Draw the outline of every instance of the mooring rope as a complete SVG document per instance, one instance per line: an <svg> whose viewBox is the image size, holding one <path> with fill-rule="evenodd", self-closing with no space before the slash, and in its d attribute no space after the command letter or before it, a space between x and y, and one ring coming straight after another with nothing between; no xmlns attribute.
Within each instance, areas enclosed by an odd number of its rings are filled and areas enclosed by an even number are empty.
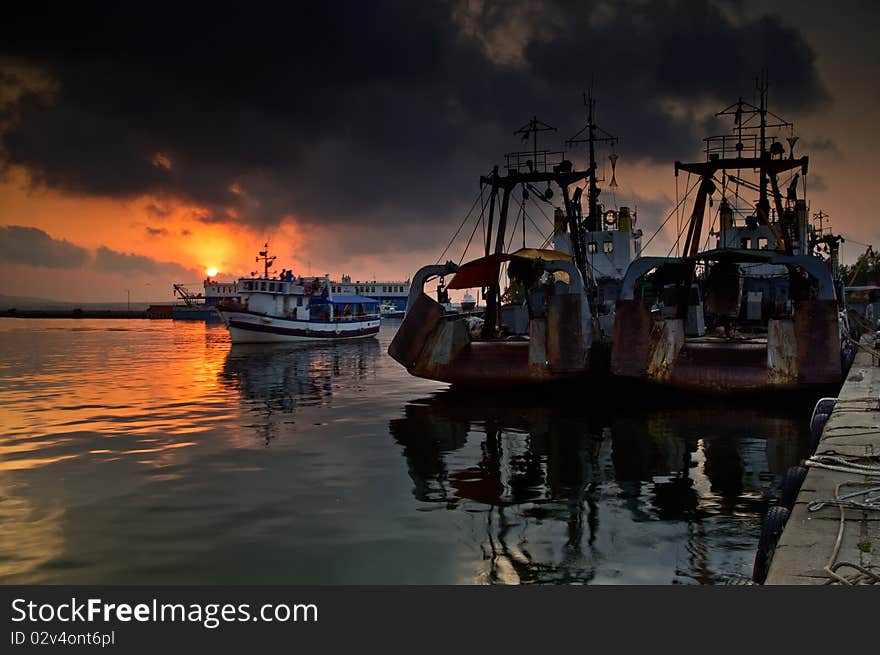
<svg viewBox="0 0 880 655"><path fill-rule="evenodd" d="M826 584L836 582L849 586L866 583L875 584L880 583L880 576L862 565L844 561L837 561L842 546L847 519L846 509L861 511L880 511L880 489L876 479L866 481L848 480L835 485L834 499L824 499L811 502L807 505L808 512L815 512L827 507L838 507L840 515L837 537L830 557L823 570L830 577ZM806 463L807 467L820 468L872 478L880 478L880 465L862 462L878 462L880 456L874 455L849 456L831 452L811 456ZM858 571L858 575L851 577L845 577L837 571L842 568L850 568ZM841 489L847 486L867 487L861 490L841 495ZM860 502L853 499L864 495L864 501Z"/></svg>
<svg viewBox="0 0 880 655"><path fill-rule="evenodd" d="M868 347L856 340L851 337L845 337L846 341L868 353L872 355L872 357L880 359L880 352L875 349Z"/></svg>

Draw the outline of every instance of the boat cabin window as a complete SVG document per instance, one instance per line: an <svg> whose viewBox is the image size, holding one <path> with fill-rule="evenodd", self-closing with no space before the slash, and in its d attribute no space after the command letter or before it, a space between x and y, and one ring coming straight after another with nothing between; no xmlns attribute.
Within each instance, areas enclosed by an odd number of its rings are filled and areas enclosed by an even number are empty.
<svg viewBox="0 0 880 655"><path fill-rule="evenodd" d="M260 285L260 290L265 291L266 289L266 282L261 282Z"/></svg>
<svg viewBox="0 0 880 655"><path fill-rule="evenodd" d="M598 249L597 247L597 243L594 241L592 241L587 244L587 249L588 253L596 253Z"/></svg>
<svg viewBox="0 0 880 655"><path fill-rule="evenodd" d="M749 238L742 238L741 241L741 248L746 249L752 248L751 247L751 239Z"/></svg>
<svg viewBox="0 0 880 655"><path fill-rule="evenodd" d="M613 243L613 241L604 241L603 244L603 252L606 253L612 253L614 248Z"/></svg>
<svg viewBox="0 0 880 655"><path fill-rule="evenodd" d="M758 238L757 241L757 247L760 249L767 249L768 247L769 242L767 238Z"/></svg>
<svg viewBox="0 0 880 655"><path fill-rule="evenodd" d="M300 307L303 305L303 298L301 297L297 297L297 306Z"/></svg>

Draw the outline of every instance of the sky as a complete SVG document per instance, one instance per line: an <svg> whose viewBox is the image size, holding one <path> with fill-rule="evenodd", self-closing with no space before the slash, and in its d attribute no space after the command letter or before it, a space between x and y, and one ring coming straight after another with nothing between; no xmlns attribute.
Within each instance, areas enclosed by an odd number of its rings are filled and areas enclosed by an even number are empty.
<svg viewBox="0 0 880 655"><path fill-rule="evenodd" d="M351 275L355 279L405 279L422 265L435 262L479 194L478 179L521 144L514 131L535 116L558 129L541 135L540 145L556 151L585 124L582 94L592 83L599 124L618 137L615 193L607 188L599 199L608 206L637 206L640 228L650 237L676 203L675 160L700 160L701 138L720 129L714 114L740 97L754 98L755 77L767 69L771 110L794 122L800 138L797 154L811 156L807 188L812 213L821 209L844 236L843 261L852 262L869 243L880 245L880 229L872 218L873 155L880 150L880 134L874 118L880 92L874 81L880 50L871 28L880 16L876 3L854 0L826 3L785 0L622 0L613 2L509 1L342 2L296 4L284 9L249 4L234 12L185 7L178 3L69 5L47 14L38 5L8 9L0 26L0 294L77 301L168 301L172 282L199 283L210 269L227 280L256 270L255 255L266 241L281 267L303 274ZM676 226L668 223L646 254L667 254ZM459 259L470 232L465 228L445 258ZM575 148L568 155L581 167L586 154Z"/></svg>

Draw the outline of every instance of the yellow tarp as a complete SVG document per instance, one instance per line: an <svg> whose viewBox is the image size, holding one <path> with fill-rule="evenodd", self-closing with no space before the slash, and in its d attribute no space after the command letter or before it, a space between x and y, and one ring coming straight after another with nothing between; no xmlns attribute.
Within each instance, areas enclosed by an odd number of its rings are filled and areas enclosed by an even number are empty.
<svg viewBox="0 0 880 655"><path fill-rule="evenodd" d="M511 256L529 259L542 259L548 261L564 261L573 262L573 257L560 251L545 249L541 249L523 248L511 253Z"/></svg>

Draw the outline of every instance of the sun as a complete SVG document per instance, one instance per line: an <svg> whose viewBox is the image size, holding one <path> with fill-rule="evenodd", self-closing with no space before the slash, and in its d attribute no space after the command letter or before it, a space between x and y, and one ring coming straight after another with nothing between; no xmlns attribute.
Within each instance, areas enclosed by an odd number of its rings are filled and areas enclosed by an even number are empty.
<svg viewBox="0 0 880 655"><path fill-rule="evenodd" d="M218 270L215 268L206 268L206 273L209 278L213 278L214 277L218 274Z"/></svg>

